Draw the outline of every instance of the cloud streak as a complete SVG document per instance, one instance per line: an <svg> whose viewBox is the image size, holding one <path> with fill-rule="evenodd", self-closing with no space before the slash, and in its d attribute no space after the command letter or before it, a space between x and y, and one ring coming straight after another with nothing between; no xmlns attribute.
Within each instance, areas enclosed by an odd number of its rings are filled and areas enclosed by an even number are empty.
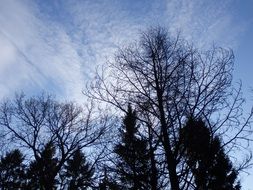
<svg viewBox="0 0 253 190"><path fill-rule="evenodd" d="M0 23L1 27L0 36L0 83L1 91L0 98L11 95L16 91L22 90L29 94L33 94L44 90L57 95L59 98L68 99L73 99L79 101L82 97L81 91L85 83L91 76L91 74L95 67L103 63L112 56L115 51L119 46L123 46L137 38L136 34L142 29L155 25L164 25L173 33L180 30L183 36L192 41L200 46L204 46L213 42L232 47L236 46L237 41L237 37L243 30L242 24L237 27L232 27L233 17L231 5L232 1L213 1L209 3L200 0L190 1L163 0L157 1L149 1L147 0L135 3L132 1L117 1L113 0L103 1L54 1L50 3L46 1L17 1L11 0L4 2L0 9Z"/></svg>
<svg viewBox="0 0 253 190"><path fill-rule="evenodd" d="M36 5L32 4L20 4L20 1L9 1L4 5L8 7L2 7L0 20L3 27L0 33L2 49L7 49L10 55L4 53L6 58L0 62L1 86L4 90L1 95L3 97L12 94L16 91L23 90L29 94L36 93L44 90L53 93L59 94L59 97L68 99L74 98L77 93L77 88L80 96L81 82L85 80L83 78L83 73L81 73L80 64L82 63L69 37L63 29L57 25L50 24L40 18L40 16L36 10ZM19 15L12 16L11 12Z"/></svg>
<svg viewBox="0 0 253 190"><path fill-rule="evenodd" d="M204 47L209 45L213 43L217 43L219 45L227 47L236 48L238 44L238 38L241 33L244 32L246 22L243 22L235 24L235 7L232 6L234 2L230 0L220 1L215 0L213 1L200 1L202 0L189 1L185 0L179 1L172 0L167 2L167 8L168 16L165 22L169 25L172 33L178 30L182 32L182 33L188 40L192 41L200 47Z"/></svg>

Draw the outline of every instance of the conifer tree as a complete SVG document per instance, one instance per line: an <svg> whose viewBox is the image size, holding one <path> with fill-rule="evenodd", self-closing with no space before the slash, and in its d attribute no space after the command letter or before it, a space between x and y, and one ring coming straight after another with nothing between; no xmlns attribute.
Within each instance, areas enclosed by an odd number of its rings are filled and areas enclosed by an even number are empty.
<svg viewBox="0 0 253 190"><path fill-rule="evenodd" d="M129 106L128 111L126 115L123 120L123 125L120 131L121 139L120 143L116 145L114 150L118 157L116 168L117 173L120 177L121 186L125 189L138 190L145 189L150 189L149 182L149 163L150 165L148 152L147 141L137 136L138 129L136 112L132 110L131 106Z"/></svg>
<svg viewBox="0 0 253 190"><path fill-rule="evenodd" d="M1 190L15 189L19 189L24 187L26 181L25 180L25 166L23 163L24 158L20 150L16 149L12 151L7 153L5 156L1 157L0 166L0 186Z"/></svg>
<svg viewBox="0 0 253 190"><path fill-rule="evenodd" d="M187 162L195 179L196 190L203 190L207 189L212 190L240 190L240 184L237 179L238 173L233 166L229 158L225 153L224 149L222 148L221 141L217 136L213 135L209 129L202 120L197 120L190 118L187 123L185 127L181 131L182 149L184 149Z"/></svg>
<svg viewBox="0 0 253 190"><path fill-rule="evenodd" d="M68 190L72 190L87 189L92 186L93 182L91 181L93 180L92 177L94 173L94 170L86 160L86 158L84 154L79 147L74 153L72 157L72 158L67 161L67 165L65 167L66 171L65 176L67 180L68 188Z"/></svg>
<svg viewBox="0 0 253 190"><path fill-rule="evenodd" d="M28 179L29 177L28 189L36 189L45 190L50 189L52 190L56 188L56 182L57 184L56 175L57 174L56 169L58 160L55 156L55 148L52 142L48 142L45 146L41 153L40 157L38 157L35 161L31 162L30 166L28 170Z"/></svg>

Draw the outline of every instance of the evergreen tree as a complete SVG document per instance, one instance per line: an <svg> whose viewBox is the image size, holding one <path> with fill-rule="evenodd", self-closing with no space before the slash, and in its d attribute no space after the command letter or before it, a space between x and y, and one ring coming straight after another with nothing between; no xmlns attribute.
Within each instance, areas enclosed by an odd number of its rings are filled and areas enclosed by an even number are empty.
<svg viewBox="0 0 253 190"><path fill-rule="evenodd" d="M182 148L185 152L185 156L188 164L195 178L196 190L207 190L205 189L214 190L240 190L240 185L237 179L238 174L236 170L234 169L232 164L221 145L221 140L216 136L212 136L212 134L205 124L202 120L195 120L190 117L185 127L181 131Z"/></svg>
<svg viewBox="0 0 253 190"><path fill-rule="evenodd" d="M84 154L82 152L80 148L78 148L74 153L72 157L72 158L67 161L67 165L65 167L66 171L65 176L67 180L68 188L68 190L88 189L88 187L91 187L93 182L92 181L92 177L94 173L94 170L86 160L86 158Z"/></svg>
<svg viewBox="0 0 253 190"><path fill-rule="evenodd" d="M8 153L3 157L1 157L0 166L0 186L1 190L14 189L19 189L24 187L26 181L25 180L25 166L23 163L24 158L21 152L17 149L14 150Z"/></svg>
<svg viewBox="0 0 253 190"><path fill-rule="evenodd" d="M41 153L40 157L38 157L35 161L31 162L28 172L29 183L27 188L29 189L52 190L57 188L55 187L57 182L56 178L57 172L56 170L58 161L55 157L55 148L52 142L48 142L45 146Z"/></svg>
<svg viewBox="0 0 253 190"><path fill-rule="evenodd" d="M120 131L121 135L121 143L117 144L114 150L118 157L116 168L117 174L120 176L121 186L125 189L139 190L144 189L150 189L149 182L149 174L150 172L149 167L150 161L149 163L149 158L147 146L147 141L143 139L137 137L138 130L136 112L132 110L131 106L129 106L128 111L123 121L123 129Z"/></svg>

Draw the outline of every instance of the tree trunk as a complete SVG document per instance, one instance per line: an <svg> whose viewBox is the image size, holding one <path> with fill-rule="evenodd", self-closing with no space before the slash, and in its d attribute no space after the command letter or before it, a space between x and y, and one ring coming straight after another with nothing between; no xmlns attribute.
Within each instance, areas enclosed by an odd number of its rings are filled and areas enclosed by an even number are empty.
<svg viewBox="0 0 253 190"><path fill-rule="evenodd" d="M149 134L149 139L148 143L149 141L150 153L151 169L151 179L150 183L151 187L151 190L157 190L157 171L155 158L154 151L155 151L152 144L152 137L151 130L151 126L148 126Z"/></svg>
<svg viewBox="0 0 253 190"><path fill-rule="evenodd" d="M167 168L169 172L169 176L172 190L179 190L179 182L176 170L176 161L174 157L170 143L169 136L167 131L167 127L164 110L163 105L162 94L160 88L159 90L158 82L157 84L157 93L158 103L158 107L160 114L160 119L162 134L162 143L164 147L165 155L166 156Z"/></svg>

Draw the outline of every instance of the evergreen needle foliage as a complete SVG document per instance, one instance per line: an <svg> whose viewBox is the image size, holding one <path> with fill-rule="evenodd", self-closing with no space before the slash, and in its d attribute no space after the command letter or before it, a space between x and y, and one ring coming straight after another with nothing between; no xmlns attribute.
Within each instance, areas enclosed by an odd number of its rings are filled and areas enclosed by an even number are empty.
<svg viewBox="0 0 253 190"><path fill-rule="evenodd" d="M149 171L150 173L149 164L149 157L147 144L146 140L142 139L143 138L137 136L138 134L137 116L135 110L134 112L129 104L128 110L123 120L123 124L120 130L121 142L115 146L114 150L118 157L116 167L116 171L120 178L120 185L125 189L137 190L146 189L150 189L149 182Z"/></svg>

